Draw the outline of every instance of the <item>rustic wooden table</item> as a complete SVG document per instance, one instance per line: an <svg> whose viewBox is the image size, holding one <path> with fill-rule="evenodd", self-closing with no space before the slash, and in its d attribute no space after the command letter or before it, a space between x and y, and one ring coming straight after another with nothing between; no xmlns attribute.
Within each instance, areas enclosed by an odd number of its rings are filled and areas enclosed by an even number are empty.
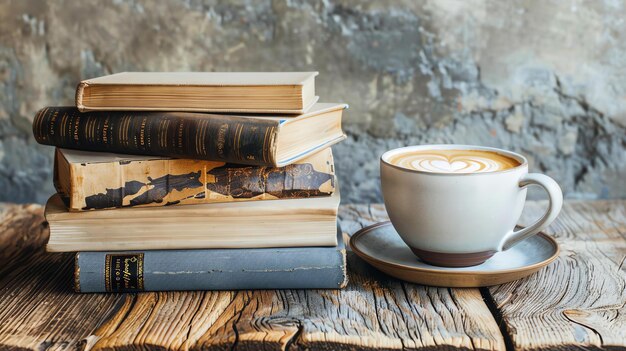
<svg viewBox="0 0 626 351"><path fill-rule="evenodd" d="M40 206L0 204L0 349L190 349L430 349L552 349L589 348L626 349L626 201L569 202L548 233L556 237L562 248L559 259L538 273L519 281L483 289L454 289L419 286L392 279L374 270L349 252L350 285L341 291L315 290L192 292L126 294L74 294L71 289L73 254L47 254L40 249L48 236ZM341 207L341 221L345 232L352 233L361 227L387 218L381 205L352 205ZM531 202L527 207L522 224L541 214L543 203Z"/></svg>

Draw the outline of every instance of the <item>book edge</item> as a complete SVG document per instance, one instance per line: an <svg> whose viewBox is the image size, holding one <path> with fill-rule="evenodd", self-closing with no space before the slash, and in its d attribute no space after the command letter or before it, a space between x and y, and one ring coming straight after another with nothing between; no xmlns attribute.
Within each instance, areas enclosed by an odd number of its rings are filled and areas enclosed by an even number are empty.
<svg viewBox="0 0 626 351"><path fill-rule="evenodd" d="M222 109L208 108L204 109L196 108L164 108L142 107L91 107L83 105L77 106L80 112L105 111L149 111L172 112L188 112L219 113L228 114L232 113L259 114L283 114L300 116L307 113L310 108L318 101L319 97L317 95L312 104L308 108L296 109Z"/></svg>
<svg viewBox="0 0 626 351"><path fill-rule="evenodd" d="M75 102L75 104L77 108L80 112L85 112L86 108L83 103L83 97L85 88L90 84L86 81L81 81L78 85L76 89Z"/></svg>
<svg viewBox="0 0 626 351"><path fill-rule="evenodd" d="M289 159L283 160L279 160L275 163L274 167L284 167L299 161L323 149L331 147L336 144L346 139L347 135L345 133L340 136L318 145L312 148L308 149L297 155Z"/></svg>
<svg viewBox="0 0 626 351"><path fill-rule="evenodd" d="M229 87L264 87L287 86L302 86L311 79L313 79L319 75L319 71L305 71L283 72L195 72L191 71L169 72L156 72L134 71L123 71L125 72L120 72L93 78L82 80L80 81L79 85L85 84L86 85L129 85L152 86L203 86L222 87L220 86ZM252 74L256 73L269 74L283 73L304 74L308 74L304 79L294 83L282 84L183 84L163 84L127 83L122 83L118 82L114 83L104 83L97 81L100 79L105 77L125 75L128 74L138 74L167 73L218 73L241 74Z"/></svg>

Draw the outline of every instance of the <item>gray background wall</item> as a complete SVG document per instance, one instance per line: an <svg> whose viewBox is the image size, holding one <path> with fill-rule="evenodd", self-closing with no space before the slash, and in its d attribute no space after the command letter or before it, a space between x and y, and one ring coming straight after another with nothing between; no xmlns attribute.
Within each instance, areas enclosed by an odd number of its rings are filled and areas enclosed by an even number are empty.
<svg viewBox="0 0 626 351"><path fill-rule="evenodd" d="M78 80L123 71L180 70L184 71L319 70L317 90L323 101L350 103L344 126L350 138L334 149L345 203L381 200L378 184L378 157L385 150L399 146L426 143L468 143L494 146L520 151L531 159L531 170L546 172L558 180L569 198L626 197L626 13L623 1L412 1L288 0L266 1L101 1L93 0L71 1L0 1L0 201L43 202L53 191L51 184L52 149L34 144L30 124L36 110L47 105L72 104Z"/></svg>

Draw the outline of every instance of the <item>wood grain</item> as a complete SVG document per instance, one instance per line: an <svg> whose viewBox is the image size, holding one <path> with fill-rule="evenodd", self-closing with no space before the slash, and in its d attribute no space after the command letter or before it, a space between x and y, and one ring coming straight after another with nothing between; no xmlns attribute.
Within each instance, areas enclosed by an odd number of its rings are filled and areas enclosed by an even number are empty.
<svg viewBox="0 0 626 351"><path fill-rule="evenodd" d="M95 338L93 332L109 318L110 313L119 308L119 303L124 301L124 296L114 294L86 295L79 295L72 292L71 285L73 266L73 254L48 254L40 251L32 256L27 261L12 265L5 276L0 281L0 349L18 349L34 350L60 348L83 348Z"/></svg>
<svg viewBox="0 0 626 351"><path fill-rule="evenodd" d="M47 234L40 207L0 204L0 233L3 252L0 261L0 349L46 350L52 349L109 350L161 349L166 350L243 349L321 349L465 349L502 350L506 347L520 349L624 348L625 312L626 201L616 202L567 202L563 213L550 230L563 246L563 254L554 264L534 275L519 281L484 290L433 288L400 282L374 270L349 252L349 286L342 290L288 290L121 294L74 294L71 289L73 255L44 253L39 248ZM383 206L342 206L340 213L344 230L351 233L364 226L386 218ZM528 222L541 212L542 203L530 203L524 221Z"/></svg>
<svg viewBox="0 0 626 351"><path fill-rule="evenodd" d="M459 290L428 288L400 282L376 272L350 253L349 260L351 282L345 290L304 290L217 292L183 292L128 294L75 294L70 290L73 255L38 252L28 256L27 264L10 265L9 272L0 282L0 349L16 348L34 350L53 348L125 350L151 348L174 350L235 349L389 349L417 348L442 349L454 347L491 350L504 349L504 344L499 329L477 289ZM386 217L381 206L352 206L342 209L342 223L351 231ZM24 214L16 221L6 220L3 225L18 233L42 221L41 211L24 211L4 205L12 211Z"/></svg>
<svg viewBox="0 0 626 351"><path fill-rule="evenodd" d="M18 258L18 256L25 257L32 252L41 249L47 240L49 234L46 222L43 217L43 206L33 204L27 205L17 205L4 203L0 203L0 263L7 262Z"/></svg>
<svg viewBox="0 0 626 351"><path fill-rule="evenodd" d="M488 289L500 312L513 345L519 350L585 348L626 348L626 266L624 262L626 255L626 201L575 202L566 202L562 213L547 232L555 237L561 246L561 256L549 266L528 278ZM530 223L541 215L546 204L530 202L527 207L521 223Z"/></svg>

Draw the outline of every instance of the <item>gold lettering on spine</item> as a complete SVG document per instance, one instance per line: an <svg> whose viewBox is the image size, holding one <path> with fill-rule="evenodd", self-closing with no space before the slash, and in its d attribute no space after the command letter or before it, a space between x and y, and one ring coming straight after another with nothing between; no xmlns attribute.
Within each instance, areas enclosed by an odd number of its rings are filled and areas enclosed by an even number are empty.
<svg viewBox="0 0 626 351"><path fill-rule="evenodd" d="M229 126L226 122L219 127L217 139L217 153L219 158L224 158L225 150L224 151L226 136Z"/></svg>
<svg viewBox="0 0 626 351"><path fill-rule="evenodd" d="M145 138L146 146L150 151L152 148L152 144L151 133L150 131L153 125L152 123L148 123L146 117L146 125Z"/></svg>
<svg viewBox="0 0 626 351"><path fill-rule="evenodd" d="M124 280L124 284L126 287L130 286L131 276L130 267L130 263L136 263L137 260L135 256L131 258L125 258L124 261L124 267L122 271L122 279Z"/></svg>
<svg viewBox="0 0 626 351"><path fill-rule="evenodd" d="M106 255L105 260L105 289L107 292L111 292L111 282L110 277L111 273L111 257L110 255Z"/></svg>
<svg viewBox="0 0 626 351"><path fill-rule="evenodd" d="M78 115L76 115L74 120L73 131L73 137L74 141L78 142L79 140L79 130L80 116Z"/></svg>
<svg viewBox="0 0 626 351"><path fill-rule="evenodd" d="M145 147L146 143L146 131L147 117L143 117L141 121L140 130L140 139L139 141L140 145Z"/></svg>
<svg viewBox="0 0 626 351"><path fill-rule="evenodd" d="M139 260L137 256L132 256L123 260L124 266L122 272L122 278L124 282L124 287L127 289L138 289L143 290L143 278L142 280L143 272L143 260ZM137 268L137 272L138 286L134 287L131 282L133 277L133 274L130 267L132 262Z"/></svg>
<svg viewBox="0 0 626 351"><path fill-rule="evenodd" d="M184 125L184 121L182 120L180 120L178 125L177 138L177 146L179 150L179 152L182 152L183 146L183 139Z"/></svg>
<svg viewBox="0 0 626 351"><path fill-rule="evenodd" d="M55 128L55 123L59 113L59 111L55 111L51 117L49 127L50 125L49 134L49 135L53 136L55 135L54 126Z"/></svg>
<svg viewBox="0 0 626 351"><path fill-rule="evenodd" d="M143 264L144 258L144 253L133 253L127 254L121 253L117 254L113 253L105 255L105 289L109 292L132 292L144 290L144 268Z"/></svg>
<svg viewBox="0 0 626 351"><path fill-rule="evenodd" d="M104 120L102 131L102 137L103 143L107 144L109 139L108 140L109 124L109 116L107 116Z"/></svg>
<svg viewBox="0 0 626 351"><path fill-rule="evenodd" d="M139 255L139 261L137 265L138 278L137 283L137 288L141 290L144 290L144 277L143 279L144 273L144 269L143 265L144 257L143 253Z"/></svg>

